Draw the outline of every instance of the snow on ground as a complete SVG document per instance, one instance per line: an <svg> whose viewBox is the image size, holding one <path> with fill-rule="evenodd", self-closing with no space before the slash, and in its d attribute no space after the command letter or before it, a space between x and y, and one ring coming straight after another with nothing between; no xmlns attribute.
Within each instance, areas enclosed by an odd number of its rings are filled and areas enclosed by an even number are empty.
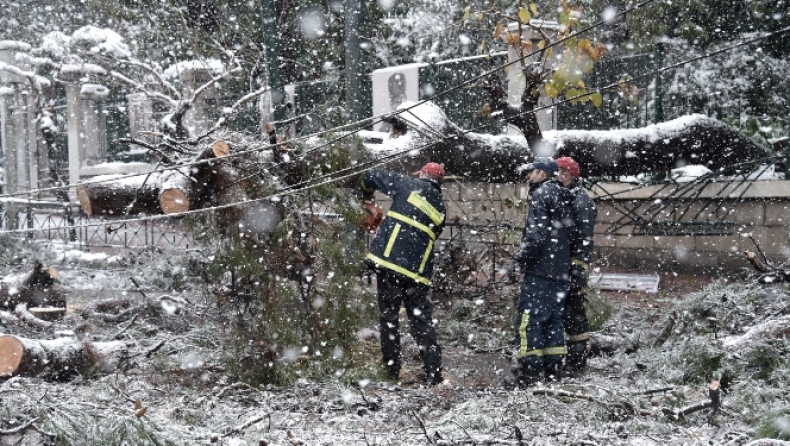
<svg viewBox="0 0 790 446"><path fill-rule="evenodd" d="M676 410L707 400L707 378L691 378L698 357L681 354L689 350L721 352L723 336L746 333L766 315L786 311L787 290L719 282L702 291L678 297L661 290L655 295L610 296L615 315L600 331L621 340L624 346L610 355L592 358L588 376L524 390L507 390L500 384L509 374L510 295L488 296L471 306L458 302L438 302L436 312L448 382L432 388L420 385L418 351L408 335L404 336L405 372L400 383L383 382L378 371L346 369L321 376L308 366L297 370L293 385L253 387L234 381L226 368L218 340L224 329L210 322L214 304L201 296L191 277L180 292L154 281L163 261L171 269L180 254L171 250L145 257L88 254L62 245L46 255L62 272L59 279L72 301L67 318L48 329L0 325L0 332L41 339L75 336L82 340L123 342L131 353L122 366L110 372L81 376L61 382L32 377L16 377L0 382L0 430L11 431L35 419L36 429L20 429L21 434L0 435L0 445L20 444L37 445L45 432L60 435L59 444L124 444L255 445L261 444L372 445L528 444L533 445L745 445L754 439L761 420L785 410L775 425L782 430L790 398L787 385L790 374L786 361L762 380L745 375L728 385L721 412L698 411L679 421L673 418ZM79 309L94 300L123 297L133 301L190 302L175 310L143 315L129 322L98 324L84 320ZM360 348L377 352L376 328L374 324L360 332ZM675 328L660 347L652 342L666 326L669 314L677 315ZM777 350L787 355L787 338L777 341ZM136 276L143 289L141 294L128 278ZM126 268L110 263L111 258L124 259ZM745 357L752 353L744 345L738 353Z"/></svg>

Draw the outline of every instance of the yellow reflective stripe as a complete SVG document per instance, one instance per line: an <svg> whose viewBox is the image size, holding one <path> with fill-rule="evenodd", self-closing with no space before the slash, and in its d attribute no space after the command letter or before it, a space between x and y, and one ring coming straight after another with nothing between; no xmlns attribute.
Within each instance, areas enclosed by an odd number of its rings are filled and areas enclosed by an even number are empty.
<svg viewBox="0 0 790 446"><path fill-rule="evenodd" d="M377 264L386 268L393 271L397 272L418 282L422 283L426 285L432 285L430 280L419 275L404 268L394 264L386 261L370 253L365 257L371 260Z"/></svg>
<svg viewBox="0 0 790 446"><path fill-rule="evenodd" d="M417 221L412 218L399 213L394 211L388 211L387 216L403 222L409 225L419 229L427 233L432 240L436 239L434 232L427 226Z"/></svg>
<svg viewBox="0 0 790 446"><path fill-rule="evenodd" d="M407 200L408 202L419 209L427 215L433 222L437 226L441 224L444 220L445 216L434 207L423 197L416 192L412 191Z"/></svg>
<svg viewBox="0 0 790 446"><path fill-rule="evenodd" d="M590 339L590 334L588 333L582 333L582 334L570 336L566 335L566 341L571 342L575 342L582 341Z"/></svg>
<svg viewBox="0 0 790 446"><path fill-rule="evenodd" d="M520 339L520 343L519 356L521 357L531 355L535 350L532 352L528 352L528 344L527 331L526 331L529 319L529 312L523 312L521 322L519 326L518 331Z"/></svg>
<svg viewBox="0 0 790 446"><path fill-rule="evenodd" d="M395 224L394 228L386 246L383 255L388 258L390 255L398 234L401 228L401 224Z"/></svg>
<svg viewBox="0 0 790 446"><path fill-rule="evenodd" d="M562 346L558 347L550 347L543 349L543 354L546 355L566 355L567 351L565 346Z"/></svg>
<svg viewBox="0 0 790 446"><path fill-rule="evenodd" d="M535 349L519 355L521 356L519 357L536 356L544 356L544 350L540 349Z"/></svg>
<svg viewBox="0 0 790 446"><path fill-rule="evenodd" d="M587 263L579 259L573 258L572 261L572 263L576 264L582 267L584 271L588 271L589 268Z"/></svg>
<svg viewBox="0 0 790 446"><path fill-rule="evenodd" d="M433 240L429 241L428 245L422 259L418 272L421 273L423 272L428 260L432 250L433 244Z"/></svg>

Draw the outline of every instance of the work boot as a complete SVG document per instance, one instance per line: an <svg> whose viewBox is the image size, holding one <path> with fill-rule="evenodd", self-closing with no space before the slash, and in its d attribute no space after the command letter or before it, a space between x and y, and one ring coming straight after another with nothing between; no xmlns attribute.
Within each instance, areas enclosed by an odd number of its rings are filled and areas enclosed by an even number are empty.
<svg viewBox="0 0 790 446"><path fill-rule="evenodd" d="M553 355L544 357L544 368L543 370L544 380L549 383L557 383L561 381L563 368L562 365L562 357Z"/></svg>
<svg viewBox="0 0 790 446"><path fill-rule="evenodd" d="M435 386L440 384L445 381L441 371L436 372L432 375L434 376L426 377L426 384L429 386Z"/></svg>
<svg viewBox="0 0 790 446"><path fill-rule="evenodd" d="M400 366L387 366L386 369L387 379L394 382L398 382L400 379Z"/></svg>
<svg viewBox="0 0 790 446"><path fill-rule="evenodd" d="M512 383L508 382L505 383L505 387L514 388L525 389L530 387L540 380L540 373L532 367L520 362L519 364L511 369L511 372L514 376L514 380Z"/></svg>
<svg viewBox="0 0 790 446"><path fill-rule="evenodd" d="M567 355L566 357L564 371L566 375L572 378L581 378L585 372L587 360L587 340L576 342L571 342L567 344Z"/></svg>

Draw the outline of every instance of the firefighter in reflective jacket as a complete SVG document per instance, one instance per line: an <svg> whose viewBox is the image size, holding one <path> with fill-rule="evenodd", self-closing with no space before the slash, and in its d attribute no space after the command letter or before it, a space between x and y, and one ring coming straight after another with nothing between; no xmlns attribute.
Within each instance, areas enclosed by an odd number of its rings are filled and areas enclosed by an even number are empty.
<svg viewBox="0 0 790 446"><path fill-rule="evenodd" d="M518 349L519 364L514 371L517 380L516 384L522 387L528 386L540 379L555 381L560 380L562 363L566 352L563 325L563 306L569 287L569 272L571 239L574 227L571 192L554 176L558 165L549 157L538 157L527 167L531 201L519 251L514 257L514 265L524 273L515 325L515 342Z"/></svg>
<svg viewBox="0 0 790 446"><path fill-rule="evenodd" d="M590 255L594 246L594 226L597 215L597 210L595 204L579 181L580 171L578 163L572 157L562 157L557 160L558 168L558 177L563 184L570 189L574 196L573 206L575 215L576 231L571 247L571 260L570 269L571 287L565 304L564 319L567 352L565 368L565 373L571 377L580 377L586 369L588 342L590 337L589 332L589 324L585 306L586 296L588 289L588 278Z"/></svg>
<svg viewBox="0 0 790 446"><path fill-rule="evenodd" d="M410 323L411 333L417 344L424 364L427 382L432 385L442 382L441 350L438 344L432 317L432 304L429 298L433 265L434 244L444 227L446 214L440 186L445 174L443 167L436 163L428 163L416 173L416 178L382 169L371 169L362 180L362 190L369 199L376 189L392 197L392 204L373 241L365 262L376 272L380 319L380 335L383 361L390 379L397 380L401 369L399 325L398 316L401 306L405 307Z"/></svg>

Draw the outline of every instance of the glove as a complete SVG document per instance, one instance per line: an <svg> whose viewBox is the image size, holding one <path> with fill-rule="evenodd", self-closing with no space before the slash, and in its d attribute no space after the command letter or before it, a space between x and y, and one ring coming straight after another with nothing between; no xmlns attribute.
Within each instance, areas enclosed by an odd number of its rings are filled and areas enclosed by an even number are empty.
<svg viewBox="0 0 790 446"><path fill-rule="evenodd" d="M375 233L377 228L380 226L383 220L383 213L381 209L372 198L361 203L364 210L364 215L359 225L362 230L369 233Z"/></svg>
<svg viewBox="0 0 790 446"><path fill-rule="evenodd" d="M574 258L571 262L570 269L570 278L572 283L577 285L581 287L586 287L588 278L588 273L589 267L587 263L579 259Z"/></svg>

